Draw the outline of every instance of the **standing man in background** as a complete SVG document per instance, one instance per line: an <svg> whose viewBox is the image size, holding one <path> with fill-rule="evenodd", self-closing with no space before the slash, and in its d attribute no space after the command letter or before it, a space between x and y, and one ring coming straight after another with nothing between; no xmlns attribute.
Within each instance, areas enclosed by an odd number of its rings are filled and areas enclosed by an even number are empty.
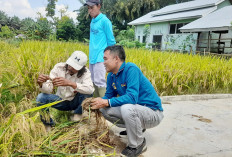
<svg viewBox="0 0 232 157"><path fill-rule="evenodd" d="M92 19L90 26L90 33L89 54L89 67L91 74L91 78L94 84L95 91L94 93L94 97L103 97L105 93L106 89L106 78L105 80L106 71L103 63L104 61L103 57L104 55L104 49L109 46L115 45L115 39L113 35L112 24L110 20L105 16L107 15L102 14L100 10L101 8L100 0L87 0L85 4L83 5L88 7L88 12Z"/></svg>

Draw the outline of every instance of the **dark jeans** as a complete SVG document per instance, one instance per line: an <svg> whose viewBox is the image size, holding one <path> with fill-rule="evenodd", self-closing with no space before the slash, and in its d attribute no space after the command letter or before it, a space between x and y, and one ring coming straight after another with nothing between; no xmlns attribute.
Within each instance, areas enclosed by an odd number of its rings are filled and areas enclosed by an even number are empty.
<svg viewBox="0 0 232 157"><path fill-rule="evenodd" d="M77 93L73 100L70 101L66 100L57 104L52 106L52 107L62 111L69 111L74 110L74 114L82 114L82 107L81 105L82 101L89 97L93 96L91 95ZM59 96L52 94L41 93L36 97L37 106L40 106L57 101L62 100ZM46 121L43 117L44 116L41 116L41 120L44 124L49 125L53 125L55 124L51 117L50 119L50 122ZM47 113L49 112L49 109L47 108L43 110L48 112Z"/></svg>

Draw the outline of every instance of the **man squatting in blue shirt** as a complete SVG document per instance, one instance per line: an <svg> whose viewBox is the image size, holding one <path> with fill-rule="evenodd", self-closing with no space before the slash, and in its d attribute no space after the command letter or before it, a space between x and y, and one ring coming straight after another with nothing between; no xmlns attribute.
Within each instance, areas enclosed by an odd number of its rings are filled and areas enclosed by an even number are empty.
<svg viewBox="0 0 232 157"><path fill-rule="evenodd" d="M106 74L105 68L103 64L104 60L103 61L104 49L108 46L110 46L115 45L116 41L113 35L112 24L110 20L105 15L100 12L101 6L100 0L87 0L85 4L84 5L88 7L88 12L89 14L92 18L90 26L90 33L89 54L89 67L91 74L91 78L94 84L95 91L94 92L94 97L103 97L105 93L106 89L106 82L105 78Z"/></svg>
<svg viewBox="0 0 232 157"><path fill-rule="evenodd" d="M108 120L113 123L117 122L116 126L126 128L126 131L123 131L119 134L128 136L128 145L121 153L122 156L134 157L137 156L146 150L146 141L144 137L143 133L146 129L151 128L156 126L160 123L163 118L163 110L161 100L150 82L143 74L141 70L133 63L128 62L127 64L125 61L125 52L122 46L116 45L107 47L104 51L104 65L108 73L107 80L107 86L105 96L101 98L100 97L93 99L91 103L92 109L100 109L104 117Z"/></svg>

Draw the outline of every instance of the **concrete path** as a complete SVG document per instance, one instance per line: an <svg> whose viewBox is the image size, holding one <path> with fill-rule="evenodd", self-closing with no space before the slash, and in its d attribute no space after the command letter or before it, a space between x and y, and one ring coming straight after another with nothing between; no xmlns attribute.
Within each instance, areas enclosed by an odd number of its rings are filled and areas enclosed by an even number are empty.
<svg viewBox="0 0 232 157"><path fill-rule="evenodd" d="M148 150L140 156L149 157L193 157L197 156L204 157L232 157L232 94L223 95L199 95L185 96L163 97L161 98L163 103L164 113L164 118L160 125L154 128L149 129L145 132L145 136L147 140L147 144ZM123 129L115 127L113 132L117 133ZM122 139L122 140L126 142L126 139Z"/></svg>

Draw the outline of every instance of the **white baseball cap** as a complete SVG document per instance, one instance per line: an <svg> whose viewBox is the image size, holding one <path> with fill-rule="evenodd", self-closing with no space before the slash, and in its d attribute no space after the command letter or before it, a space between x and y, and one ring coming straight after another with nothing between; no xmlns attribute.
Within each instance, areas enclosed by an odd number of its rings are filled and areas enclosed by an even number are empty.
<svg viewBox="0 0 232 157"><path fill-rule="evenodd" d="M71 56L70 56L66 62L66 63L74 68L74 69L79 70L84 66L86 65L87 61L87 56L84 52L80 51L76 51L74 52L73 52Z"/></svg>

